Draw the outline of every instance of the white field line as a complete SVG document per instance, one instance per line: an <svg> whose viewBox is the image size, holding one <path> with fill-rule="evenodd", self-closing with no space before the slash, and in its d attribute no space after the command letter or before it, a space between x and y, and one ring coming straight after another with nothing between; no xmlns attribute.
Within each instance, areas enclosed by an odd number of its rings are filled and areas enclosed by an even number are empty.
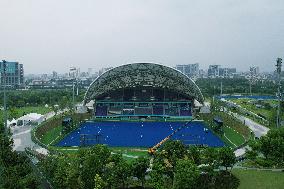
<svg viewBox="0 0 284 189"><path fill-rule="evenodd" d="M58 135L55 139L50 142L47 146L51 145L54 141L58 139L58 137L62 136L60 135Z"/></svg>
<svg viewBox="0 0 284 189"><path fill-rule="evenodd" d="M232 142L225 134L224 132L224 137L232 144L236 147L238 146Z"/></svg>

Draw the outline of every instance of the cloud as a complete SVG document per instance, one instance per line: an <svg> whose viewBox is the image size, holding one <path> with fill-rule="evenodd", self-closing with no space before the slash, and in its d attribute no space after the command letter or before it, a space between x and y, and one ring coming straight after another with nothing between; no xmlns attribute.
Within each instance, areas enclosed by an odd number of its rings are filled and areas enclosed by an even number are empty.
<svg viewBox="0 0 284 189"><path fill-rule="evenodd" d="M100 1L86 0L82 1L74 0L12 0L0 2L0 55L2 59L17 60L24 64L26 73L39 73L56 71L63 72L67 71L69 66L73 65L85 70L90 67L98 70L103 67L116 66L126 63L144 61L158 62L171 66L199 62L202 68L207 68L209 64L215 63L230 67L236 67L241 70L247 70L250 65L258 65L263 70L272 71L273 67L267 65L273 65L277 57L283 57L284 47L284 2L279 0L250 0L246 1L236 0L180 0L176 1L166 0L143 0Z"/></svg>

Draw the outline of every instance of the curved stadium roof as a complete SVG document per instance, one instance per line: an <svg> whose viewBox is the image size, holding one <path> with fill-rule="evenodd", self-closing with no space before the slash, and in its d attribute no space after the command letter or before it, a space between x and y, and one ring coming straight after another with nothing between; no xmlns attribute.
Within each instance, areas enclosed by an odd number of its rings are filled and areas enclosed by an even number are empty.
<svg viewBox="0 0 284 189"><path fill-rule="evenodd" d="M166 88L177 92L194 98L201 103L204 101L203 96L199 88L194 81L182 73L174 69L163 65L151 63L135 63L119 66L107 71L93 81L89 87L85 95L84 104L107 92L123 88L132 88L142 86L150 86L156 88Z"/></svg>

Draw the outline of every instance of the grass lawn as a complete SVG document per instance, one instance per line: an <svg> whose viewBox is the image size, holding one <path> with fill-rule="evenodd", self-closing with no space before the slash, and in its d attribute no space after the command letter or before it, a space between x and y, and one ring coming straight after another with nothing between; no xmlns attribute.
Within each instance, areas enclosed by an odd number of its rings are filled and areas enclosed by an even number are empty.
<svg viewBox="0 0 284 189"><path fill-rule="evenodd" d="M269 110L264 108L257 108L256 105L255 105L251 103L248 102L253 100L249 99L233 99L230 101L232 101L240 105L244 108L246 108L246 109L251 111L257 114L258 113L259 113L267 117L267 118L271 118L269 117L273 116L273 111L275 111L274 107ZM267 100L265 101L271 105L277 105L277 101L275 100Z"/></svg>
<svg viewBox="0 0 284 189"><path fill-rule="evenodd" d="M225 133L226 137L219 135L222 140L229 146L233 148L242 144L245 142L245 139L249 139L250 135L250 131L248 127L244 125L243 124L243 123L229 115L223 112L213 112L209 114L200 114L200 118L203 119L207 126L213 130L213 128L215 125L213 118L216 116L221 117L224 123L223 129Z"/></svg>
<svg viewBox="0 0 284 189"><path fill-rule="evenodd" d="M50 151L51 150L53 150L66 154L76 154L78 152L79 148L75 147L61 147L53 146L49 146Z"/></svg>
<svg viewBox="0 0 284 189"><path fill-rule="evenodd" d="M114 153L121 153L125 156L122 156L128 161L134 160L136 158L130 157L126 157L129 156L141 156L145 157L148 156L148 153L146 148L140 148L124 147L109 147L110 151ZM70 155L76 155L76 154L80 148L76 147L65 147L49 146L49 149L59 151L57 152L62 152L62 153Z"/></svg>
<svg viewBox="0 0 284 189"><path fill-rule="evenodd" d="M148 154L147 148L137 148L133 147L135 148L129 147L110 147L111 151L115 153L120 153L131 156L147 156Z"/></svg>
<svg viewBox="0 0 284 189"><path fill-rule="evenodd" d="M272 109L267 109L263 107L261 108L257 108L256 105L253 104L248 101L252 101L252 99L230 99L230 101L234 102L244 108L256 114L260 114L266 117L266 121L267 119L270 123L271 124L265 126L271 127L275 127L275 120L277 108L276 109L275 105L277 106L278 102L275 100L265 100L266 103L270 104L271 108ZM255 119L255 121L259 122L259 123L263 124L259 119ZM284 115L283 112L281 116L283 120L284 119ZM274 106L275 108L273 108Z"/></svg>
<svg viewBox="0 0 284 189"><path fill-rule="evenodd" d="M49 109L51 108L47 108L43 106L34 107L30 106L32 107L25 107L17 108L16 111L16 115L18 115L18 117L17 118L22 116L25 112L27 114L30 113L34 113L45 114L52 111L52 110Z"/></svg>
<svg viewBox="0 0 284 189"><path fill-rule="evenodd" d="M229 140L237 146L239 146L245 142L245 138L240 134L235 131L231 128L227 127L223 127L224 132L227 138L228 136Z"/></svg>
<svg viewBox="0 0 284 189"><path fill-rule="evenodd" d="M29 106L27 107L15 108L13 111L13 115L15 119L19 118L19 117L23 116L24 112L26 114L30 113L34 113L45 114L52 111L50 108L47 108L43 106L33 107L35 106ZM2 121L3 118L3 111L0 111L0 117ZM11 114L9 110L7 111L8 117L12 117L11 116L10 114Z"/></svg>
<svg viewBox="0 0 284 189"><path fill-rule="evenodd" d="M48 131L48 132L39 140L43 143L47 145L51 144L51 142L55 140L60 134L60 133L62 130L62 126L57 126L59 127L56 127Z"/></svg>
<svg viewBox="0 0 284 189"><path fill-rule="evenodd" d="M263 171L251 170L233 169L232 173L238 178L240 179L240 184L239 189L279 189L284 188L284 173L282 172Z"/></svg>

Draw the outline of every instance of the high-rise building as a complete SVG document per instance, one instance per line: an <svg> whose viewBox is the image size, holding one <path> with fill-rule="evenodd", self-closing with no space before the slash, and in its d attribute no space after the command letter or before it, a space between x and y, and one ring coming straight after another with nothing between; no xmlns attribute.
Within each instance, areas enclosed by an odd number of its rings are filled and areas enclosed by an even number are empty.
<svg viewBox="0 0 284 189"><path fill-rule="evenodd" d="M24 84L24 73L23 64L19 64L18 62L6 62L6 86L11 87L16 87L14 88L22 87ZM4 63L2 62L0 62L0 83L1 87L3 86L4 82Z"/></svg>
<svg viewBox="0 0 284 189"><path fill-rule="evenodd" d="M93 71L92 68L88 68L88 76L92 76L93 73L91 72Z"/></svg>
<svg viewBox="0 0 284 189"><path fill-rule="evenodd" d="M216 78L217 77L230 77L234 76L235 73L236 75L236 68L223 68L219 65L209 65L208 73L208 77Z"/></svg>
<svg viewBox="0 0 284 189"><path fill-rule="evenodd" d="M176 65L176 69L178 70L189 77L198 77L199 75L199 63L195 63L195 64L178 65Z"/></svg>
<svg viewBox="0 0 284 189"><path fill-rule="evenodd" d="M52 77L53 79L57 79L58 77L58 73L55 71L52 72Z"/></svg>
<svg viewBox="0 0 284 189"><path fill-rule="evenodd" d="M114 67L106 67L108 68L103 68L100 70L99 71L99 76L103 74L105 72L113 68Z"/></svg>
<svg viewBox="0 0 284 189"><path fill-rule="evenodd" d="M72 67L70 67L69 72L68 74L70 78L78 78L80 75L80 68Z"/></svg>
<svg viewBox="0 0 284 189"><path fill-rule="evenodd" d="M219 71L219 76L222 77L230 77L234 75L235 73L236 75L236 68L220 68Z"/></svg>
<svg viewBox="0 0 284 189"><path fill-rule="evenodd" d="M219 65L209 65L208 73L208 77L214 77L212 78L217 77L221 76L220 75L219 71L220 71L221 66Z"/></svg>
<svg viewBox="0 0 284 189"><path fill-rule="evenodd" d="M255 76L258 75L259 75L259 67L257 66L254 66L250 67L250 74Z"/></svg>

